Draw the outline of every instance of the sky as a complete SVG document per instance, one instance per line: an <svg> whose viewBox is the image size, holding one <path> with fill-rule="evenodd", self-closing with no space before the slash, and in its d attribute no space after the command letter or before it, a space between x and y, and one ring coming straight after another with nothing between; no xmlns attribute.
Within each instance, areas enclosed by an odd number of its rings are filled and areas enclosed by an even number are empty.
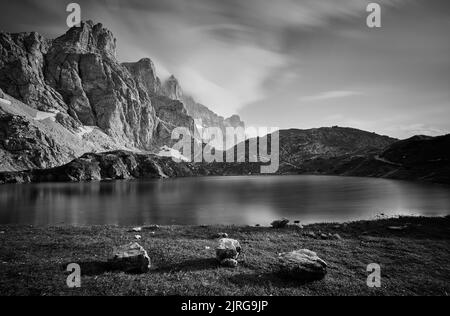
<svg viewBox="0 0 450 316"><path fill-rule="evenodd" d="M131 62L149 56L155 63L159 74L163 79L173 74L178 78L185 92L221 115L239 114L248 126L260 126L301 129L335 125L353 127L403 139L417 134L438 135L450 133L450 0L380 0L375 2L381 5L381 28L368 28L366 24L368 0L119 0L79 0L83 19L101 23L113 32L118 42L118 57L121 62ZM12 1L0 0L1 13L0 29L9 32L36 31L50 38L56 37L68 30L66 6L72 1L50 0L24 0Z"/></svg>

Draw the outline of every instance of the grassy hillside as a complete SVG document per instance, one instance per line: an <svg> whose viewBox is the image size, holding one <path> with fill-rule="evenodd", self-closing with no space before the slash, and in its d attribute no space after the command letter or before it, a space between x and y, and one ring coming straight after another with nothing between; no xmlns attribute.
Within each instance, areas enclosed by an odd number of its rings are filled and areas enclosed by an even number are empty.
<svg viewBox="0 0 450 316"><path fill-rule="evenodd" d="M140 244L149 252L154 268L147 274L135 275L109 270L106 263L111 254L113 247L133 241L135 233L130 233L128 228L107 227L74 228L70 227L46 228L6 226L0 227L0 295L444 295L450 294L450 218L404 218L352 223L343 225L321 224L306 226L303 230L297 227L278 230L260 227L163 227L154 232L143 230ZM303 248L314 251L329 264L328 273L324 280L310 283L301 283L275 275L278 253ZM243 247L243 261L237 269L220 268L214 258L214 248L217 242L212 236L219 232L227 232L231 237L239 240ZM82 271L82 287L78 289L66 288L67 263L80 263ZM367 277L366 266L372 263L381 264L382 288L369 288L366 284ZM318 236L322 233L340 234L342 240L329 240L311 236L312 231ZM392 227L408 227L402 230L389 229Z"/></svg>

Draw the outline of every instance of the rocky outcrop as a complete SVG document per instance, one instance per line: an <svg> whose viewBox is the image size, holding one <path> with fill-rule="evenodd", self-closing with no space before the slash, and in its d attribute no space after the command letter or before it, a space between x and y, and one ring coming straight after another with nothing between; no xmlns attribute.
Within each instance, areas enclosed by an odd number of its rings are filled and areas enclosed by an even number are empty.
<svg viewBox="0 0 450 316"><path fill-rule="evenodd" d="M155 67L152 61L147 58L145 58L135 63L123 63L122 65L127 68L130 73L135 81L140 93L144 95L147 93L151 96L163 95L161 83L160 79L157 76Z"/></svg>
<svg viewBox="0 0 450 316"><path fill-rule="evenodd" d="M184 127L191 131L191 135L195 135L195 124L193 118L189 116L182 102L177 100L173 100L163 96L157 96L152 98L152 102L156 112L157 118L157 124L155 134L155 142L160 147L164 145L171 147L177 140L172 140L172 131L178 127Z"/></svg>
<svg viewBox="0 0 450 316"><path fill-rule="evenodd" d="M171 177L184 177L200 175L208 175L213 174L206 166L187 163L178 163L170 158L149 154L138 153L126 151L115 151L106 153L92 154L86 154L76 159L65 165L54 168L42 170L33 170L18 172L6 172L0 173L0 184L11 183L50 182L84 182L108 180L156 179Z"/></svg>
<svg viewBox="0 0 450 316"><path fill-rule="evenodd" d="M179 83L177 79L172 75L165 81L162 88L163 90L163 95L171 99L175 100L182 101L183 96L183 92Z"/></svg>
<svg viewBox="0 0 450 316"><path fill-rule="evenodd" d="M11 34L0 32L0 87L6 93L22 101L36 109L46 111L50 109L56 109L62 111L66 110L67 106L59 93L46 82L44 73L45 61L45 56L51 46L51 41L47 40L37 33L33 32L29 33Z"/></svg>
<svg viewBox="0 0 450 316"><path fill-rule="evenodd" d="M202 127L206 128L211 127L217 127L221 129L225 136L226 128L231 127L235 128L240 127L245 128L245 124L238 115L234 115L231 117L226 119L223 117L218 115L212 111L207 107L201 104L196 102L192 97L188 96L183 96L183 103L184 103L189 115L193 117L194 119L202 121Z"/></svg>
<svg viewBox="0 0 450 316"><path fill-rule="evenodd" d="M151 149L154 132L156 117L149 95L138 88L129 71L116 60L116 42L112 33L99 24L84 21L80 27L71 28L66 34L52 41L47 40L36 33L0 34L0 86L5 92L36 109L44 111L56 110L67 114L81 125L96 126L119 142L138 148Z"/></svg>
<svg viewBox="0 0 450 316"><path fill-rule="evenodd" d="M38 111L7 95L3 95L5 99L0 99L0 171L20 171L32 169L40 169L51 168L65 164L88 152L99 152L122 148L121 144L106 134L98 128L89 128L85 127L64 112L44 112Z"/></svg>
<svg viewBox="0 0 450 316"><path fill-rule="evenodd" d="M116 41L111 33L100 24L95 25L91 22L87 22L78 27L72 28L63 36L54 40L46 55L45 77L50 86L60 93L68 107L69 114L87 126L97 126L112 137L135 147L150 150L152 146L152 138L155 126L156 116L149 95L144 90L139 90L129 71L116 60Z"/></svg>
<svg viewBox="0 0 450 316"><path fill-rule="evenodd" d="M125 149L159 152L162 145L172 146L171 134L174 127L186 127L193 132L195 128L193 120L187 112L182 102L182 90L175 77L171 77L162 85L151 59L145 58L135 63L120 64L116 58L116 41L112 33L101 25L90 21L81 23L80 27L73 27L65 34L53 40L48 40L36 33L24 33L16 34L0 33L0 87L8 98L16 100L11 107L3 111L1 126L3 136L0 157L2 164L0 171L22 170L32 168L49 168L65 164L87 152L86 149L96 152L104 150ZM52 122L45 120L45 128L38 121L40 117L50 117ZM57 141L56 128L62 135L66 143ZM86 146L76 143L77 137L89 142ZM21 101L18 112L16 105ZM11 140L17 136L21 140Z"/></svg>
<svg viewBox="0 0 450 316"><path fill-rule="evenodd" d="M218 115L205 106L199 103L192 97L184 93L177 79L172 75L169 79L165 81L162 87L162 94L171 99L181 101L184 105L187 111L187 114L195 120L201 121L203 129L204 128L212 127L221 129L224 135L226 135L226 128L231 127L235 128L240 127L245 128L245 124L238 115L234 115L226 119L223 117Z"/></svg>

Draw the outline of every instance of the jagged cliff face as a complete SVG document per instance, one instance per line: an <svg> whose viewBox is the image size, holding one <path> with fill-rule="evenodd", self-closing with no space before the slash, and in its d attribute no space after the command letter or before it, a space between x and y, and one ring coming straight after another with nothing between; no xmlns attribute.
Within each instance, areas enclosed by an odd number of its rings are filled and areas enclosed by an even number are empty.
<svg viewBox="0 0 450 316"><path fill-rule="evenodd" d="M147 93L151 95L163 95L161 83L160 79L157 76L154 64L150 59L145 58L135 63L123 63L122 65L127 68L130 73L133 77L138 88L140 93L144 95Z"/></svg>
<svg viewBox="0 0 450 316"><path fill-rule="evenodd" d="M181 101L184 105L187 111L187 114L196 120L202 120L202 127L206 128L211 127L218 127L225 133L226 127L245 127L245 125L238 115L234 115L231 117L226 119L223 117L218 115L212 111L206 106L199 103L192 97L184 93L177 79L173 75L163 83L161 93L165 96L171 99Z"/></svg>
<svg viewBox="0 0 450 316"><path fill-rule="evenodd" d="M116 58L116 43L112 33L103 28L101 24L94 25L88 22L83 24L78 28L73 28L67 33L54 41L46 56L45 77L50 86L60 93L69 109L69 113L84 125L91 126L97 126L113 137L138 148L151 149L156 117L148 92L144 87L139 88L127 68L120 65Z"/></svg>
<svg viewBox="0 0 450 316"><path fill-rule="evenodd" d="M186 127L194 131L195 125L192 117L185 107L186 99L178 81L173 75L163 84L157 76L154 64L150 59L143 59L137 62L120 64L116 57L116 40L111 32L99 24L88 21L71 29L65 34L55 40L48 40L36 33L24 33L16 34L0 33L0 88L5 92L5 103L0 103L2 147L0 147L1 170L22 170L26 168L48 168L63 164L89 151L96 152L119 149L139 150L159 152L160 146L174 144L170 138L172 130L177 127ZM204 113L220 118L211 122L211 126L227 126L236 120L226 121L205 108ZM49 117L45 121L38 117ZM11 141L15 137L21 141ZM195 104L193 99L188 101Z"/></svg>
<svg viewBox="0 0 450 316"><path fill-rule="evenodd" d="M207 107L201 104L196 102L192 97L188 96L183 96L182 99L185 105L189 115L193 117L194 119L201 120L203 127L220 127L224 132L226 127L245 127L245 123L242 121L238 115L234 115L231 117L226 119L223 117L218 115L212 111Z"/></svg>
<svg viewBox="0 0 450 316"><path fill-rule="evenodd" d="M6 93L24 102L34 108L41 110L57 109L62 111L67 110L67 106L58 92L46 83L44 74L45 56L52 43L33 31L33 33L28 33L14 34L0 33L0 87Z"/></svg>
<svg viewBox="0 0 450 316"><path fill-rule="evenodd" d="M120 142L136 148L151 149L156 123L156 115L151 103L149 92L146 85L138 85L126 67L120 65L116 58L116 42L112 33L99 24L88 22L71 29L64 35L52 41L48 41L36 33L11 35L3 33L0 37L1 51L0 78L0 87L7 93L33 107L42 111L56 110L68 113L71 118L83 125L98 127Z"/></svg>

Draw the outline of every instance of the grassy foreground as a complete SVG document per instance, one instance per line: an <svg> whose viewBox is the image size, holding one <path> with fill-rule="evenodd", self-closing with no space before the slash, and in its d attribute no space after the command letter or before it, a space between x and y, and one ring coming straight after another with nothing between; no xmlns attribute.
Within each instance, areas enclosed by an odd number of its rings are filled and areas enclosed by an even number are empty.
<svg viewBox="0 0 450 316"><path fill-rule="evenodd" d="M143 238L139 242L148 252L154 267L148 274L136 275L108 271L105 264L115 246L134 241L134 233L129 233L129 228L111 227L98 227L78 228L68 227L38 228L27 226L0 226L0 295L328 295L448 295L450 291L450 217L442 218L403 218L341 224L319 224L307 226L302 229L293 226L285 229L246 227L184 227L180 226L162 227L154 232L145 230L139 233ZM273 273L278 253L304 248L314 251L329 264L328 274L324 280L310 283L301 283L280 278ZM244 260L237 269L219 268L214 258L216 241L212 235L223 231L242 243ZM69 273L65 271L68 263L79 263L82 270L82 287L78 289L67 289L66 280ZM368 288L366 266L372 263L381 264L382 287L375 289ZM342 240L325 240L311 236L308 232L340 234ZM402 230L391 230L391 226L401 227L405 225L409 228Z"/></svg>

